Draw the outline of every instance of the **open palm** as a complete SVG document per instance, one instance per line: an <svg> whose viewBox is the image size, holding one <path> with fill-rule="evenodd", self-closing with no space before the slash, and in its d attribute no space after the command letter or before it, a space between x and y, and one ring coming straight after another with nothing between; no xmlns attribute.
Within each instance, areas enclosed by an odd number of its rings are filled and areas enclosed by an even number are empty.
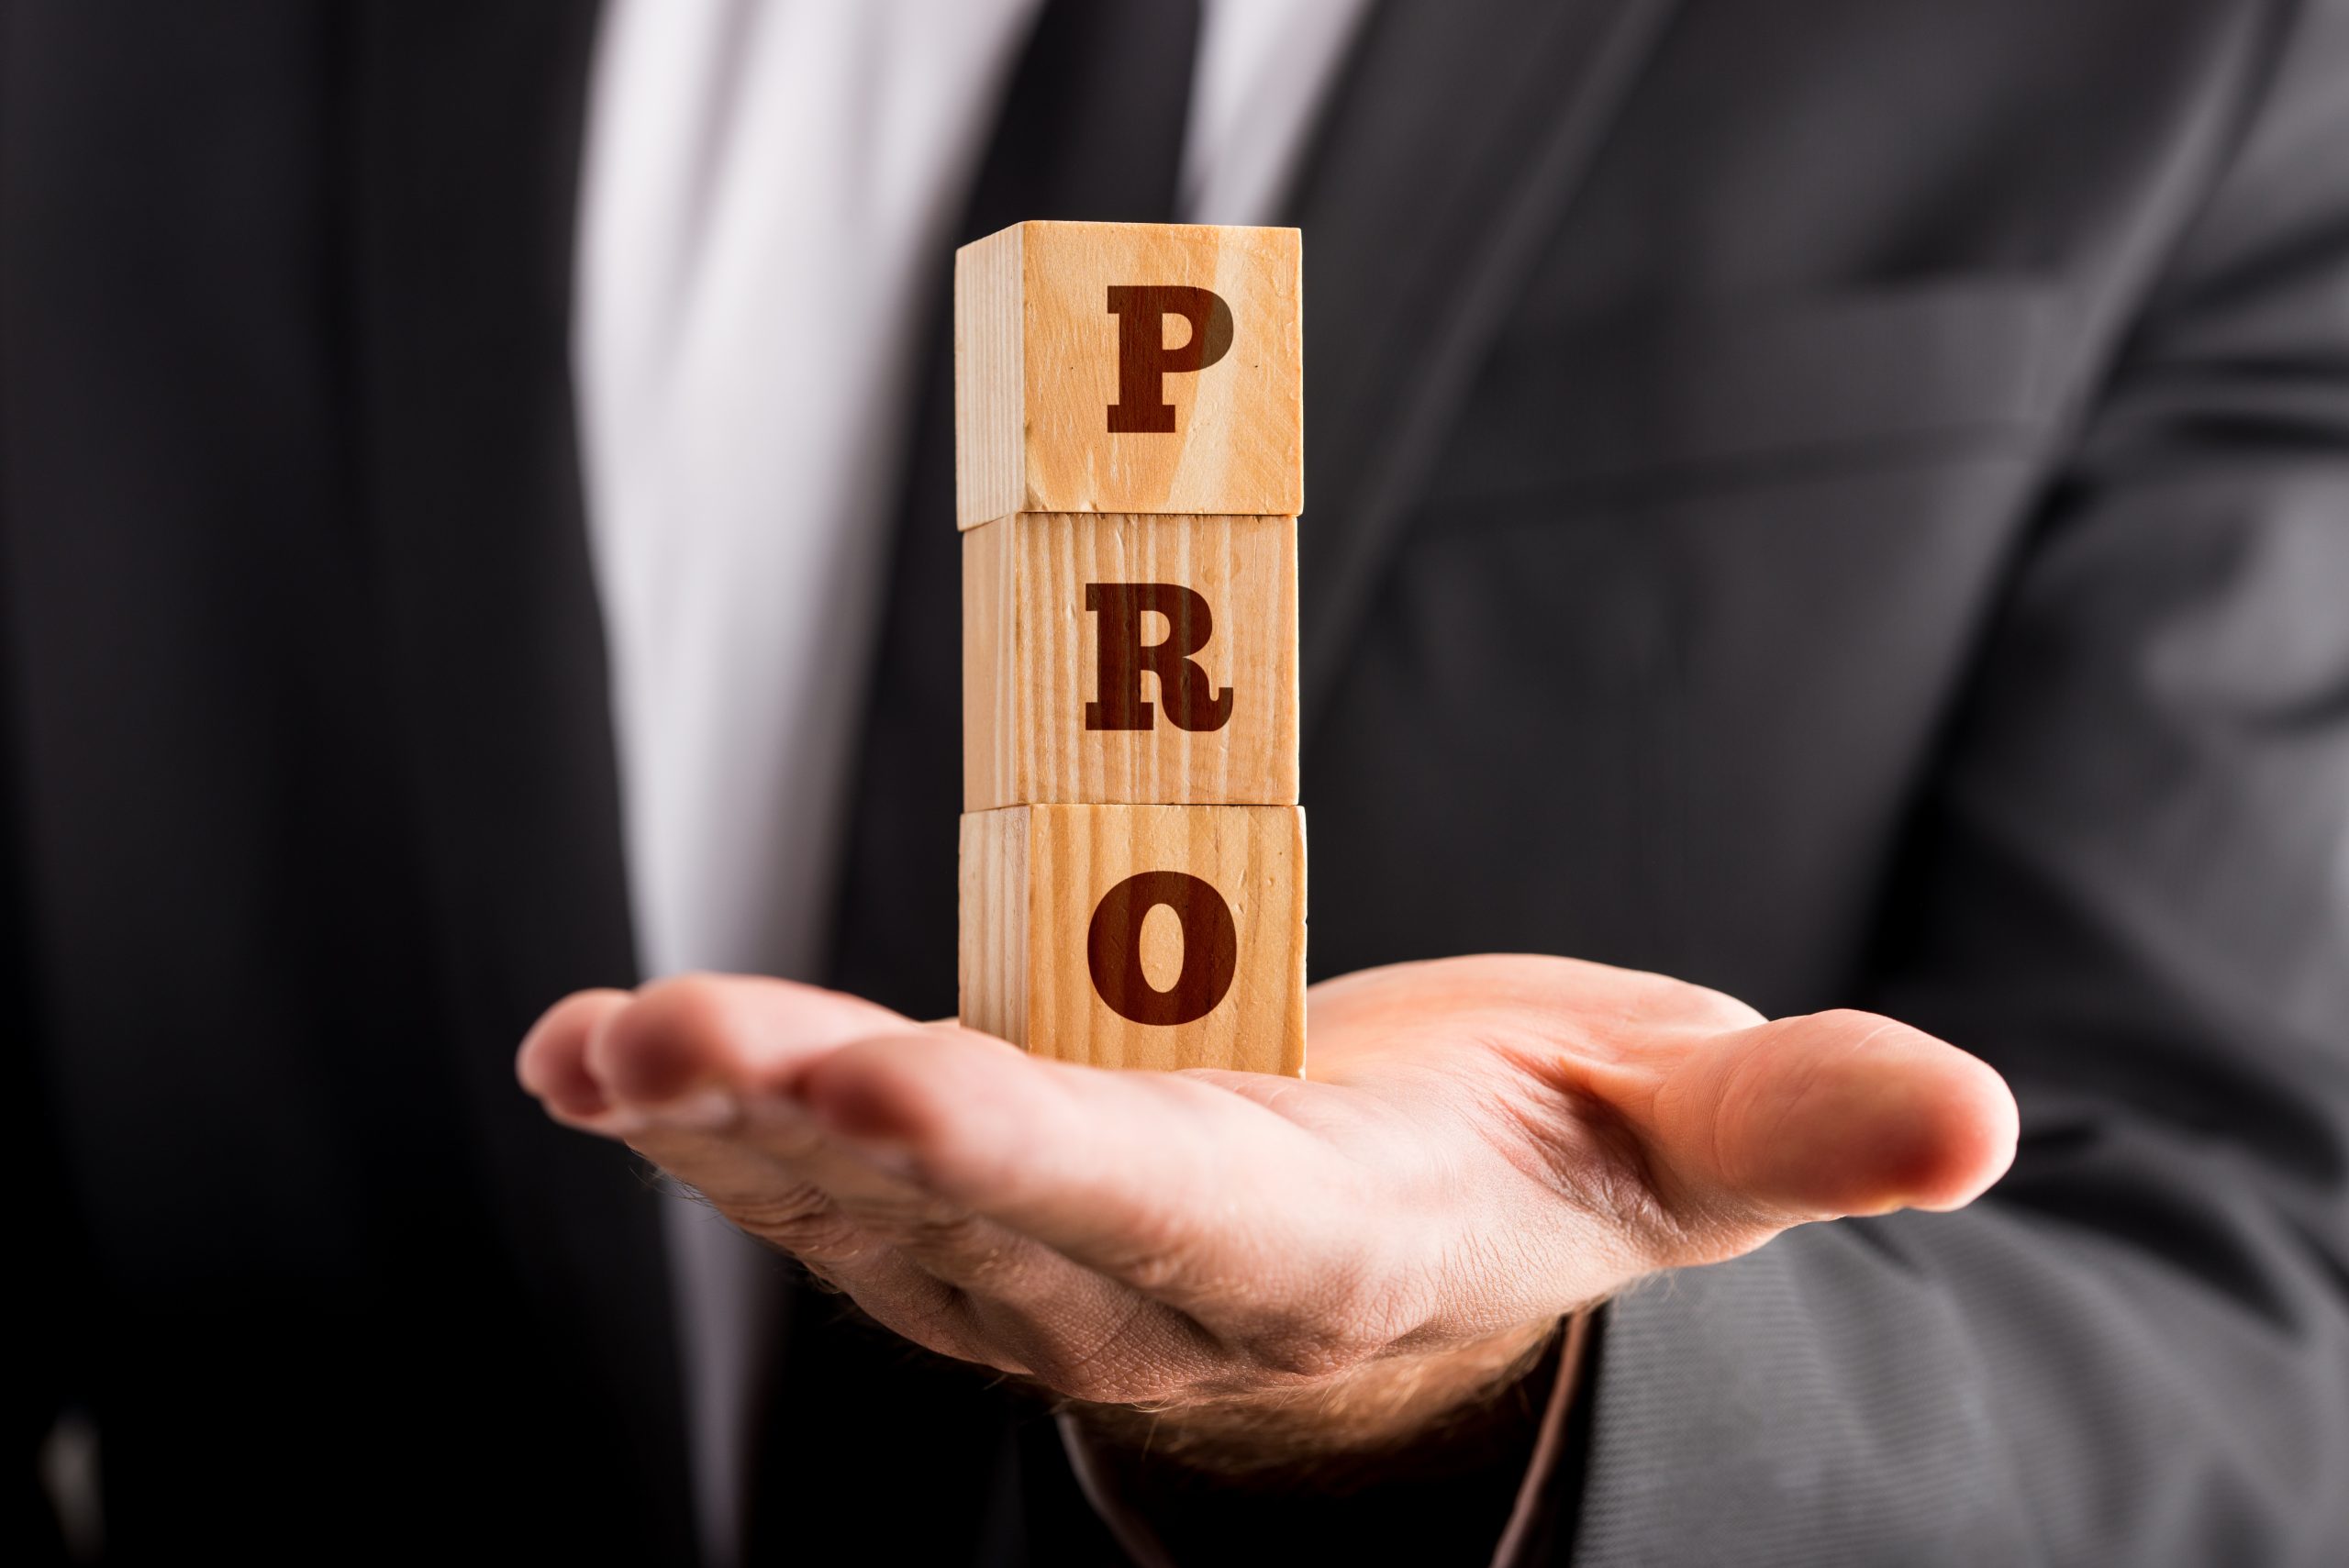
<svg viewBox="0 0 2349 1568"><path fill-rule="evenodd" d="M795 1255L885 1325L932 1350L1024 1375L1079 1401L1209 1412L1265 1401L1327 1411L1335 1441L1375 1440L1428 1418L1563 1315L1653 1272L1731 1258L1807 1220L1969 1202L2006 1168L2016 1131L2012 1097L1991 1069L1953 1047L1873 1014L1836 1012L1770 1022L1727 996L1662 977L1556 958L1492 955L1369 970L1312 989L1307 1080L1215 1072L1124 1073L1045 1061L954 1025L922 1025L859 999L775 980L696 976L570 997L549 1012L521 1048L520 1077L559 1119L630 1143L747 1229ZM1419 1390L1348 1403L1350 1389Z"/></svg>

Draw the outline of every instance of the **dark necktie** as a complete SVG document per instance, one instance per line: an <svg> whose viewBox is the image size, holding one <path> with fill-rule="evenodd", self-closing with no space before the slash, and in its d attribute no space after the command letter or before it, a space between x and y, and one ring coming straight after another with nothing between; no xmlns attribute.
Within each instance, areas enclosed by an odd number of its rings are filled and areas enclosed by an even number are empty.
<svg viewBox="0 0 2349 1568"><path fill-rule="evenodd" d="M830 971L834 984L923 1018L955 1010L956 827L960 807L960 550L954 504L951 254L941 253L930 297L936 316L916 398L914 428L855 789ZM1020 220L1172 221L1200 15L1198 0L1047 0L1019 59L954 242L959 245Z"/></svg>

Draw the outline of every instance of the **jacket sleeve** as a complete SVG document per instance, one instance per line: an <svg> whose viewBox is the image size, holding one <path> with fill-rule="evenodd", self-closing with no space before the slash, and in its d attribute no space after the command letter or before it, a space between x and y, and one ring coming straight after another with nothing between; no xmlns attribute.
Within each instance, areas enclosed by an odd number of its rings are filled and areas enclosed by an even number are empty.
<svg viewBox="0 0 2349 1568"><path fill-rule="evenodd" d="M1972 1210L1806 1228L1743 1261L1659 1280L1610 1307L1600 1353L1576 1540L1550 1549L1578 1562L2313 1564L2349 1562L2349 6L2303 6L2222 174L2150 288L2051 488L1920 811L1865 1003L1987 1058L2017 1089L2024 1136L2012 1175Z"/></svg>

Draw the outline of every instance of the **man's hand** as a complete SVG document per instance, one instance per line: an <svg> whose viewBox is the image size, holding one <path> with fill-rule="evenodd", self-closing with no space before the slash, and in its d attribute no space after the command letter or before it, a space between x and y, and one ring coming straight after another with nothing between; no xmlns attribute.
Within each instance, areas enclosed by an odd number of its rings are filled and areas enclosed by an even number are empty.
<svg viewBox="0 0 2349 1568"><path fill-rule="evenodd" d="M1887 1018L1844 1011L1771 1022L1725 995L1653 975L1555 958L1486 956L1370 970L1312 989L1308 1081L1222 1072L1119 1073L1052 1062L953 1025L922 1025L858 999L776 980L694 977L568 997L539 1022L519 1051L520 1079L563 1122L626 1141L911 1340L1099 1405L1151 1407L1169 1428L1264 1447L1267 1462L1393 1444L1486 1391L1565 1314L1653 1272L1733 1258L1808 1220L1966 1204L2007 1168L2017 1114L2004 1082L1976 1058Z"/></svg>

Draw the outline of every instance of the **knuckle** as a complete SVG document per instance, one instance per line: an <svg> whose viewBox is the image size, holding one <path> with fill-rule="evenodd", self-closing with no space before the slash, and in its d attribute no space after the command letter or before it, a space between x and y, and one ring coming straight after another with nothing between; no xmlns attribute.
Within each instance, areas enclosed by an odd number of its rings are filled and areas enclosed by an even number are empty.
<svg viewBox="0 0 2349 1568"><path fill-rule="evenodd" d="M791 1230L774 1234L771 1238L774 1244L800 1258L819 1260L831 1264L852 1263L870 1249L869 1240L852 1225L833 1215L811 1219Z"/></svg>
<svg viewBox="0 0 2349 1568"><path fill-rule="evenodd" d="M797 1184L785 1188L711 1198L727 1215L741 1227L764 1232L795 1231L834 1212L831 1203L819 1190L810 1185Z"/></svg>
<svg viewBox="0 0 2349 1568"><path fill-rule="evenodd" d="M967 1355L969 1342L967 1301L962 1292L943 1282L918 1279L901 1283L885 1302L868 1303L868 1309L904 1337L941 1353Z"/></svg>
<svg viewBox="0 0 2349 1568"><path fill-rule="evenodd" d="M911 1251L945 1254L985 1251L986 1248L977 1218L968 1212L930 1208L908 1211L888 1221L885 1227L896 1242Z"/></svg>
<svg viewBox="0 0 2349 1568"><path fill-rule="evenodd" d="M1002 1363L997 1347L974 1327L967 1296L948 1284L917 1276L895 1275L884 1282L874 1277L841 1280L840 1286L873 1321L916 1346L956 1359L1000 1368Z"/></svg>
<svg viewBox="0 0 2349 1568"><path fill-rule="evenodd" d="M982 1296L1012 1291L1032 1262L1032 1251L1022 1240L967 1210L930 1203L857 1212L854 1217L870 1235L962 1288Z"/></svg>
<svg viewBox="0 0 2349 1568"><path fill-rule="evenodd" d="M724 1210L737 1225L775 1247L806 1260L838 1261L852 1257L861 1250L862 1237L857 1229L815 1189L806 1187L724 1206Z"/></svg>
<svg viewBox="0 0 2349 1568"><path fill-rule="evenodd" d="M915 1220L895 1240L912 1257L936 1265L966 1288L983 1291L1007 1282L1020 1272L1025 1251L1015 1240L968 1214L944 1218L926 1218Z"/></svg>

